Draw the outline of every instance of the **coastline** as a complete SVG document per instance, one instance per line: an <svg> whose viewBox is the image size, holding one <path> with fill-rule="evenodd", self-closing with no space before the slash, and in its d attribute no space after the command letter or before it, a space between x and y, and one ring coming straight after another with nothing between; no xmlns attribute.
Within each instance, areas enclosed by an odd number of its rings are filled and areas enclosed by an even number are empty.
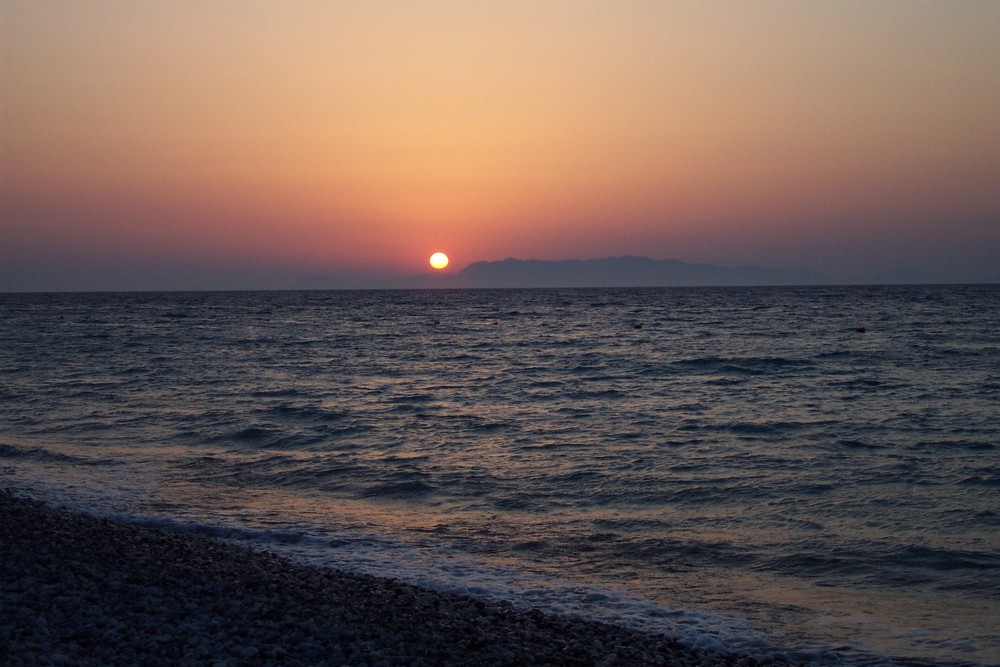
<svg viewBox="0 0 1000 667"><path fill-rule="evenodd" d="M752 657L709 653L686 647L665 636L649 635L606 623L513 609L512 605L428 590L402 582L299 564L267 552L208 538L190 536L72 512L0 489L0 663L14 665L107 665L111 664L188 665L544 665L764 665Z"/></svg>

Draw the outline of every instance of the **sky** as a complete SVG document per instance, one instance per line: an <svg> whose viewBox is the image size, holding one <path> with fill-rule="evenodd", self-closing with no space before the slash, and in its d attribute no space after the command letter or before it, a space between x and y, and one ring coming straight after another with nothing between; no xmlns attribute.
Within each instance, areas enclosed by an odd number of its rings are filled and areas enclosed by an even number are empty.
<svg viewBox="0 0 1000 667"><path fill-rule="evenodd" d="M513 258L551 260L629 255L736 266L751 265L821 272L833 282L1000 282L1000 2L973 0L722 1L718 0L436 0L412 1L246 0L3 0L0 17L0 291L295 288L319 277L329 286L424 286L473 262ZM433 251L448 252L452 264L438 274L427 263Z"/></svg>

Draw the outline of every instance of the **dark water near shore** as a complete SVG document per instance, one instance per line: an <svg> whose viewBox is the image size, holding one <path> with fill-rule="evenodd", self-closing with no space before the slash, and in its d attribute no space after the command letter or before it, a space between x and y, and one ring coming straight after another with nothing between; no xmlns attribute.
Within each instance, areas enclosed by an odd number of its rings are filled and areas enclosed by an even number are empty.
<svg viewBox="0 0 1000 667"><path fill-rule="evenodd" d="M819 662L880 663L892 656L930 664L1000 664L1000 286L738 288L0 295L0 484L96 511L263 543L315 562L403 577L436 586L675 632L693 644L768 653L778 650Z"/></svg>

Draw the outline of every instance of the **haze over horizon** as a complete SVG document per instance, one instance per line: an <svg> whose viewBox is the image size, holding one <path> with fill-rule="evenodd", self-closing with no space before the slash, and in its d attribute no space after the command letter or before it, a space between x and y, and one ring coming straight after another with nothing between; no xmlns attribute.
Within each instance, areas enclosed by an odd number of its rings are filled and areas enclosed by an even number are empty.
<svg viewBox="0 0 1000 667"><path fill-rule="evenodd" d="M330 286L435 286L472 264L513 258L556 261L631 256L734 268L746 265L818 273L834 283L1000 281L1000 2L910 0L745 3L710 0L591 2L321 2L158 2L9 0L0 10L0 291L296 288L319 276ZM453 263L437 274L426 262L433 251L447 252Z"/></svg>

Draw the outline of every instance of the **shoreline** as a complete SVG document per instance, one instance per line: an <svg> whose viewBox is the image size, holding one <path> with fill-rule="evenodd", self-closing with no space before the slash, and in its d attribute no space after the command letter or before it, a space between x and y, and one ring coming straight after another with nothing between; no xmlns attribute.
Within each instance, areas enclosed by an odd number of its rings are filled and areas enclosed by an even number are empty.
<svg viewBox="0 0 1000 667"><path fill-rule="evenodd" d="M667 636L647 634L602 622L558 616L461 595L433 591L399 581L299 564L263 550L73 512L0 489L0 663L14 665L283 665L663 665L748 666L780 663L701 651L681 645Z"/></svg>

